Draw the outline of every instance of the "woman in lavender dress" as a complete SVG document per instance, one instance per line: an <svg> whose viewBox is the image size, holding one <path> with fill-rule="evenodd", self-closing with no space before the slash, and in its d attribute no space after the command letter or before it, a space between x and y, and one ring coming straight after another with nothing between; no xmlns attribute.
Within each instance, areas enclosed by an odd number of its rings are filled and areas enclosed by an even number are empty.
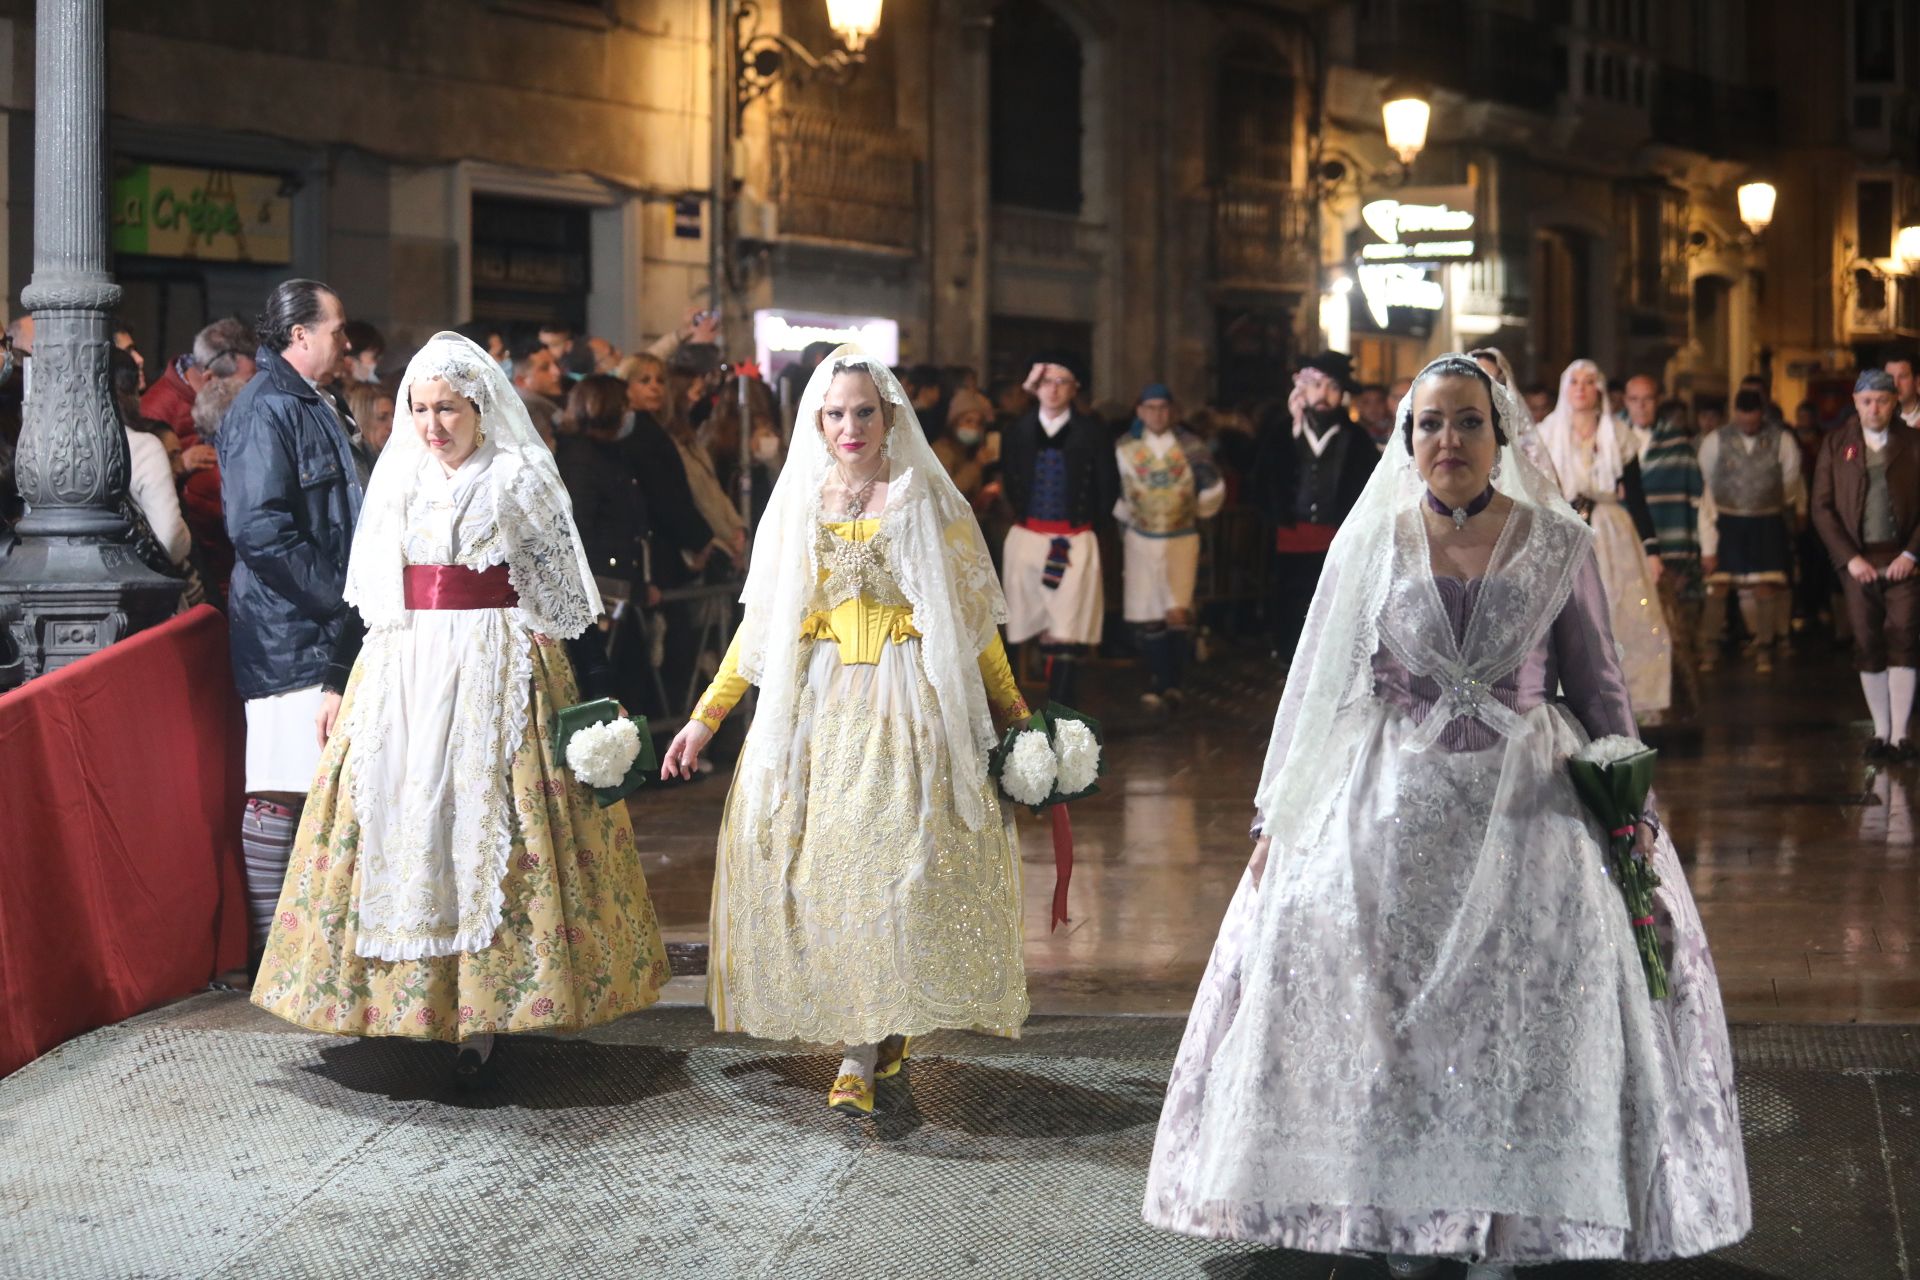
<svg viewBox="0 0 1920 1280"><path fill-rule="evenodd" d="M1576 799L1564 761L1594 737L1635 733L1589 530L1505 433L1525 412L1469 358L1449 355L1427 366L1400 407L1396 438L1331 552L1278 714L1259 795L1255 855L1226 915L1173 1072L1147 1185L1145 1219L1166 1229L1320 1252L1385 1252L1394 1276L1428 1275L1445 1256L1470 1260L1475 1278L1510 1275L1512 1266L1566 1259L1648 1259L1701 1253L1740 1239L1752 1218L1724 1016L1707 944L1672 843L1647 816L1638 838L1663 880L1655 912L1670 948L1671 997L1652 1001L1596 826Z"/></svg>

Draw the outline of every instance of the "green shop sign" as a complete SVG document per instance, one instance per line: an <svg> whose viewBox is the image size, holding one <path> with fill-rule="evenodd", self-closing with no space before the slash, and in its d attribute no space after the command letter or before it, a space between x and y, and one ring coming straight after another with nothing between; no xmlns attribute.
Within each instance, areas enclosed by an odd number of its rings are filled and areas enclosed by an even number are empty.
<svg viewBox="0 0 1920 1280"><path fill-rule="evenodd" d="M116 168L112 194L114 250L120 253L161 257L283 265L291 261L291 201L281 193L282 180L278 175L124 163Z"/></svg>

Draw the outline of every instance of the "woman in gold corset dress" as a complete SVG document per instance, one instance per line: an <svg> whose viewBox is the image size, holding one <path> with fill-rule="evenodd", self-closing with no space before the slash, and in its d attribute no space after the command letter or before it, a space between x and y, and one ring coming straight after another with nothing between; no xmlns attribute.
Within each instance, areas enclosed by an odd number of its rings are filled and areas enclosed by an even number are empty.
<svg viewBox="0 0 1920 1280"><path fill-rule="evenodd" d="M874 1081L899 1071L910 1037L945 1027L1016 1035L1028 1012L1022 953L1020 866L1010 818L1001 808L986 762L1001 729L1028 718L998 635L1006 607L976 520L928 445L904 391L885 366L854 347L842 347L818 367L801 402L789 459L769 502L743 596L744 616L717 677L665 756L666 777L689 775L716 728L753 683L760 696L722 823L712 904L708 999L719 1030L845 1047L828 1105L861 1116L873 1110Z"/></svg>

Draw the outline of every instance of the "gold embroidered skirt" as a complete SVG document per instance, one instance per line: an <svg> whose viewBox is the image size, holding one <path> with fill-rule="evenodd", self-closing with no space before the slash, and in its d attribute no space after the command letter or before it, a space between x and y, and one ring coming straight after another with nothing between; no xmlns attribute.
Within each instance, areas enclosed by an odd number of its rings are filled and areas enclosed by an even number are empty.
<svg viewBox="0 0 1920 1280"><path fill-rule="evenodd" d="M956 812L944 732L915 638L886 646L877 664L844 665L831 641L813 645L792 726L756 723L751 731L789 734L786 793L759 832L745 829L741 794L730 795L720 841L712 906L708 997L717 1028L776 1040L860 1044L952 1027L1015 1036L1028 1013L1022 946L1020 869L1011 827L987 783L982 828L971 832Z"/></svg>
<svg viewBox="0 0 1920 1280"><path fill-rule="evenodd" d="M575 680L561 645L534 644L530 726L510 768L514 829L501 926L483 951L389 963L355 955L358 825L344 768L351 744L343 732L330 739L303 812L277 912L252 997L253 1003L295 1024L318 1031L453 1041L480 1032L577 1031L652 1005L671 973L624 803L601 808L552 754L550 729L556 709L578 701ZM338 722L345 725L361 678L355 669Z"/></svg>

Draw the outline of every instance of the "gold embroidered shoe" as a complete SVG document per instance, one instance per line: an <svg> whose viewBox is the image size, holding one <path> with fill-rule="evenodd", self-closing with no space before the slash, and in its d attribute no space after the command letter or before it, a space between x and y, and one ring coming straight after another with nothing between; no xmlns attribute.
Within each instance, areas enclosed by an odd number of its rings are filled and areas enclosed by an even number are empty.
<svg viewBox="0 0 1920 1280"><path fill-rule="evenodd" d="M875 1081L888 1079L899 1074L910 1055L911 1037L889 1036L880 1045L875 1067Z"/></svg>
<svg viewBox="0 0 1920 1280"><path fill-rule="evenodd" d="M837 1077L829 1092L828 1103L829 1108L841 1113L858 1117L870 1116L874 1109L874 1090L871 1082L855 1074L844 1074Z"/></svg>

